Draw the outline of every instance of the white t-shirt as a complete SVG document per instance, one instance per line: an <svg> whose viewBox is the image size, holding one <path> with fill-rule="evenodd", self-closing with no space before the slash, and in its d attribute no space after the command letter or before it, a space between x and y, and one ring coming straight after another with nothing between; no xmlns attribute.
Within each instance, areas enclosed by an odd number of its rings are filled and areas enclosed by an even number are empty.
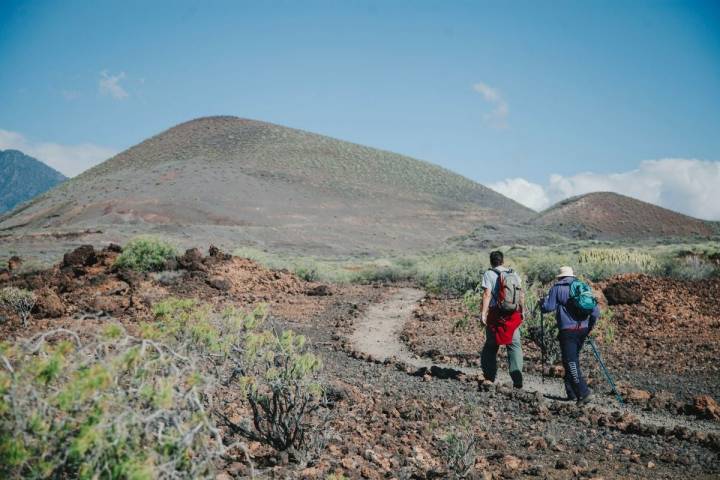
<svg viewBox="0 0 720 480"><path fill-rule="evenodd" d="M482 290L491 289L492 293L489 306L491 307L496 305L496 299L499 293L498 288L498 274L489 268L483 275L481 286ZM501 272L506 272L512 270L509 268L502 265L494 268ZM511 274L516 276L518 282L518 286L521 286L521 280L518 274L514 272Z"/></svg>

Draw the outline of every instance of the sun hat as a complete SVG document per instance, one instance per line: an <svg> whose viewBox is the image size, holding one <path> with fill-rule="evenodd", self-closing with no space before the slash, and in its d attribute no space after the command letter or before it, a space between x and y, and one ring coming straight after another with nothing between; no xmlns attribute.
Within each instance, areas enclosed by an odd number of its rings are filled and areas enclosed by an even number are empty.
<svg viewBox="0 0 720 480"><path fill-rule="evenodd" d="M575 275L574 274L572 267L568 266L562 266L559 271L559 273L557 276L557 278L567 277L571 277Z"/></svg>

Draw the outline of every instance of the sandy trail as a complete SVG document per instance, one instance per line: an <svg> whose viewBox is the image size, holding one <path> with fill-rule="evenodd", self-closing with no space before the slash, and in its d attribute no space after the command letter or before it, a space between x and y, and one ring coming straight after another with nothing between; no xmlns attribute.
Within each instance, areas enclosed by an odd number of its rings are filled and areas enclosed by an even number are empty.
<svg viewBox="0 0 720 480"><path fill-rule="evenodd" d="M433 366L452 369L468 374L481 374L481 369L433 362L429 359L418 357L410 352L400 339L400 333L404 324L410 317L418 301L426 295L424 291L411 288L401 288L396 290L384 301L370 305L365 314L356 321L351 341L357 350L382 360L394 357L416 368L429 368ZM697 420L691 417L681 416L662 411L650 412L643 411L631 405L620 406L611 394L605 395L597 391L591 405L607 413L630 411L642 423L665 427L681 426L696 431L720 433L720 424L711 421ZM563 381L553 378L546 378L525 372L523 376L524 390L531 392L539 392L547 399L565 398ZM496 382L503 383L511 381L507 371L507 364L500 357L498 361L499 369ZM504 349L500 349L499 356L504 357Z"/></svg>

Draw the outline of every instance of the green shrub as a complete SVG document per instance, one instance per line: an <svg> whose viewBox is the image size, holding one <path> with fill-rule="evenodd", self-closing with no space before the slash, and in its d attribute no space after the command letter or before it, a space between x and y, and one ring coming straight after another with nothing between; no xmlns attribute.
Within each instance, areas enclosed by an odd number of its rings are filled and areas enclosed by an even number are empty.
<svg viewBox="0 0 720 480"><path fill-rule="evenodd" d="M129 336L121 324L108 324L101 334L81 334L61 328L26 341L0 344L0 478L154 479L159 478L189 479L213 477L215 467L227 451L218 429L215 393L222 378L231 373L241 377L240 388L229 389L260 412L275 400L293 400L297 403L283 407L284 416L254 420L258 428L255 434L274 441L268 443L280 449L289 446L292 451L307 452L320 435L316 435L314 412L323 393L317 381L320 359L308 352L304 338L287 331L279 336L264 327L267 310L264 305L249 313L230 307L219 313L193 300L169 298L153 306L156 321L139 323L137 336ZM283 443L276 443L284 426L292 432ZM277 423L278 419L297 423Z"/></svg>
<svg viewBox="0 0 720 480"><path fill-rule="evenodd" d="M9 478L152 479L157 478L196 478L209 476L225 449L204 403L215 379L198 371L195 358L183 354L167 344L129 336L119 324L107 326L105 334L82 342L76 333L65 330L52 331L32 340L0 347L3 368L0 372L0 477Z"/></svg>
<svg viewBox="0 0 720 480"><path fill-rule="evenodd" d="M306 281L312 282L320 280L320 276L317 265L316 265L309 261L305 261L300 264L293 267L293 272L300 278Z"/></svg>
<svg viewBox="0 0 720 480"><path fill-rule="evenodd" d="M720 266L706 259L699 255L690 255L681 257L675 256L669 256L664 258L660 263L658 269L658 273L664 276L686 280L700 280L720 276Z"/></svg>
<svg viewBox="0 0 720 480"><path fill-rule="evenodd" d="M305 337L288 330L279 333L272 329L259 329L260 323L246 335L243 360L237 366L235 371L240 373L239 382L253 413L252 425L229 423L230 427L245 438L263 443L281 451L287 451L295 461L306 461L324 445L327 417L323 418L317 415L324 403L324 393L318 377L322 365L319 357L308 351Z"/></svg>
<svg viewBox="0 0 720 480"><path fill-rule="evenodd" d="M416 281L433 293L447 293L457 295L462 295L469 290L473 290L481 283L483 274L488 269L488 261L486 255L464 254L446 254L425 258L418 262Z"/></svg>
<svg viewBox="0 0 720 480"><path fill-rule="evenodd" d="M266 327L267 308L261 305L252 312L246 313L230 307L217 316L207 305L199 305L193 300L170 298L154 305L153 312L158 322L143 326L143 337L153 339L164 339L172 344L185 345L183 352L210 359L215 367L222 366L231 373L229 383L238 382L239 401L246 401L254 414L251 421L238 424L221 415L226 425L245 438L263 443L281 451L288 451L295 461L305 461L324 445L325 421L316 415L324 402L323 390L318 380L321 367L321 359L309 351L305 338L289 330L277 333L275 329Z"/></svg>
<svg viewBox="0 0 720 480"><path fill-rule="evenodd" d="M141 237L130 241L124 248L122 253L117 258L115 264L115 268L126 268L138 271L157 271L162 270L167 260L175 257L177 253L175 248L170 244L159 239L148 237Z"/></svg>
<svg viewBox="0 0 720 480"><path fill-rule="evenodd" d="M0 292L0 302L17 314L20 319L23 327L27 326L31 312L36 302L36 296L30 291L14 287L5 287Z"/></svg>
<svg viewBox="0 0 720 480"><path fill-rule="evenodd" d="M544 251L542 252L536 252L522 263L524 263L523 273L524 271L527 283L545 285L554 281L560 266L567 265L572 265L574 262L571 256Z"/></svg>
<svg viewBox="0 0 720 480"><path fill-rule="evenodd" d="M591 264L596 263L610 265L633 265L645 271L649 271L655 268L657 263L655 258L649 254L632 250L617 248L595 248L589 249L581 250L578 256L578 264Z"/></svg>

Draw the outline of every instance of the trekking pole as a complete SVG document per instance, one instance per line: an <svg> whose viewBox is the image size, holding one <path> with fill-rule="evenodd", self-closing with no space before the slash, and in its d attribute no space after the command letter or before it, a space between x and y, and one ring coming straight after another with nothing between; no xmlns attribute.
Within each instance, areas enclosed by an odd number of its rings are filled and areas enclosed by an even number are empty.
<svg viewBox="0 0 720 480"><path fill-rule="evenodd" d="M544 384L545 372L544 374L545 360L545 346L544 323L544 316L541 308L540 310L541 336L541 379L541 383Z"/></svg>
<svg viewBox="0 0 720 480"><path fill-rule="evenodd" d="M588 337L589 342L592 348L594 354L600 365L602 370L608 381L611 387L614 394L621 405L624 405L624 402L620 394L617 390L614 382L602 359L602 358L593 338Z"/></svg>

